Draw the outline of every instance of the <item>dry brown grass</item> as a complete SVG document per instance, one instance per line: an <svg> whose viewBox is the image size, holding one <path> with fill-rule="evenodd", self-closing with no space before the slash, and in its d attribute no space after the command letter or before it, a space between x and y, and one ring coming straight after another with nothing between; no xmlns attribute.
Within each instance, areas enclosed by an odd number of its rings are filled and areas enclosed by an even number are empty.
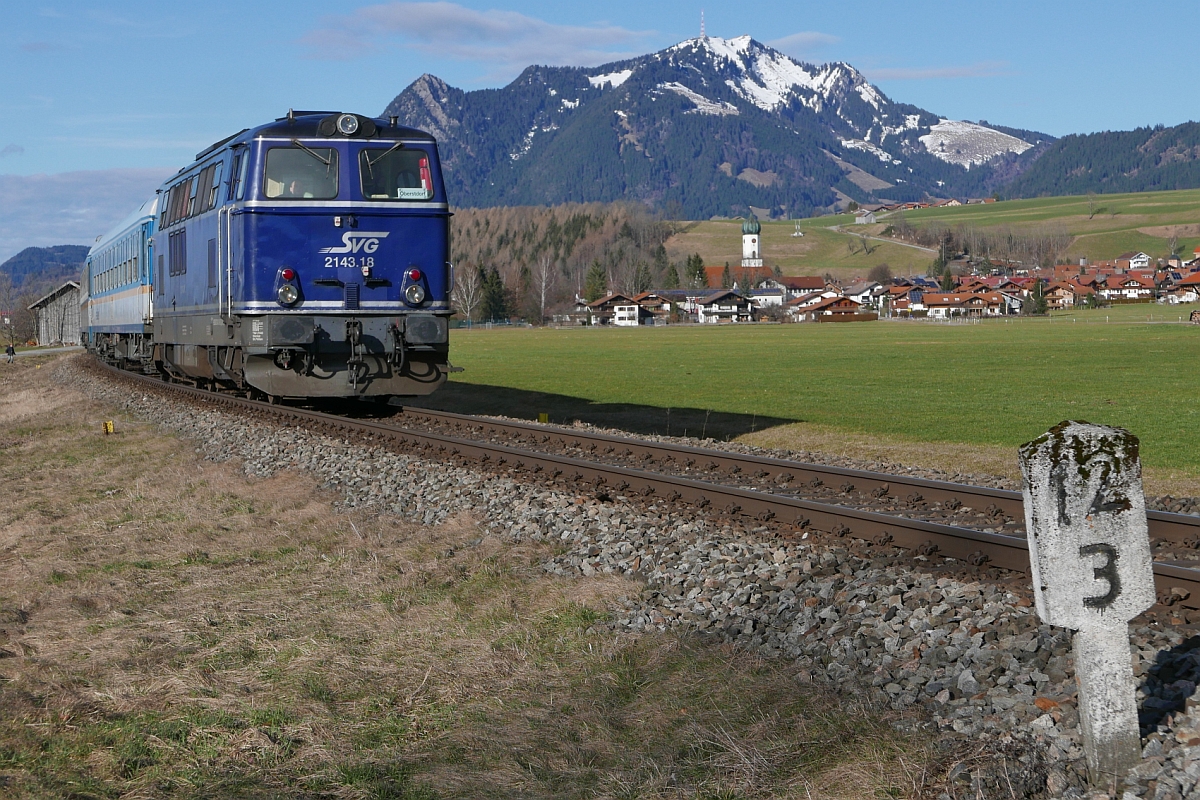
<svg viewBox="0 0 1200 800"><path fill-rule="evenodd" d="M235 465L202 462L188 444L118 416L116 436L102 436L100 423L115 413L47 379L49 370L21 361L0 388L0 479L6 489L0 515L0 787L5 797L479 797L887 797L914 794L922 784L908 762L924 763L924 743L903 738L867 709L800 684L789 667L675 635L628 636L592 629L616 598L642 589L625 579L564 580L539 569L551 545L514 545L486 535L469 515L431 529L363 511L339 513L307 473L248 480Z"/></svg>

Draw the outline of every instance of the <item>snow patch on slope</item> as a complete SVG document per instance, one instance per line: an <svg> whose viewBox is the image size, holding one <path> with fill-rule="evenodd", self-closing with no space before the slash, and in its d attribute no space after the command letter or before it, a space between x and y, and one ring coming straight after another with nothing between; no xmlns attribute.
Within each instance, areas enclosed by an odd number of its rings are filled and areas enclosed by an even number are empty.
<svg viewBox="0 0 1200 800"><path fill-rule="evenodd" d="M964 121L941 119L938 124L931 126L930 133L920 137L919 140L929 153L945 161L969 168L973 165L985 163L995 156L1006 152L1021 153L1034 146L1030 143L996 130Z"/></svg>
<svg viewBox="0 0 1200 800"><path fill-rule="evenodd" d="M685 86L675 82L658 84L658 88L668 90L680 95L694 104L697 107L684 113L697 113L709 115L739 115L739 109L727 102L717 103L706 98Z"/></svg>
<svg viewBox="0 0 1200 800"><path fill-rule="evenodd" d="M728 40L711 37L686 41L672 49L687 47L708 49L715 57L729 60L743 75L738 81L727 81L740 95L766 111L774 111L794 97L818 112L841 92L849 90L856 92L862 100L879 112L888 102L884 96L850 65L838 62L817 66L799 62L771 48L753 47L749 36Z"/></svg>
<svg viewBox="0 0 1200 800"><path fill-rule="evenodd" d="M604 84L611 84L612 89L620 86L629 79L633 72L632 68L619 71L590 77L587 78L592 87L603 88Z"/></svg>
<svg viewBox="0 0 1200 800"><path fill-rule="evenodd" d="M867 141L850 139L842 139L841 144L844 148L861 150L870 153L878 158L881 162L888 163L901 164L899 160L893 159L892 155L881 148Z"/></svg>

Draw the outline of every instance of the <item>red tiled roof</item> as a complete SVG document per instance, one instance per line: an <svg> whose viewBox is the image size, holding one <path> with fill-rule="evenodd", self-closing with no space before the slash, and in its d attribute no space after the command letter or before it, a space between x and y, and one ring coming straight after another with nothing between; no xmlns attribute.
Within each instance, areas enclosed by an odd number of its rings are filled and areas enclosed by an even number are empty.
<svg viewBox="0 0 1200 800"><path fill-rule="evenodd" d="M744 267L731 265L729 268L732 281L737 282L743 288L746 284L773 277L773 271L767 267ZM722 287L723 275L725 267L704 267L709 287L718 289Z"/></svg>
<svg viewBox="0 0 1200 800"><path fill-rule="evenodd" d="M825 282L824 278L817 276L785 276L777 279L781 283L789 289L817 291L823 290L825 286Z"/></svg>

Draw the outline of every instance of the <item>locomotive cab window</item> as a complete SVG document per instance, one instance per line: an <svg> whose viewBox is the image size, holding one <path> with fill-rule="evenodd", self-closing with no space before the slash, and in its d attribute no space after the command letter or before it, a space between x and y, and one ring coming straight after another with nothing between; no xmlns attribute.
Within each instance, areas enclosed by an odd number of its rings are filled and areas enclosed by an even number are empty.
<svg viewBox="0 0 1200 800"><path fill-rule="evenodd" d="M419 149L406 149L399 144L389 148L377 147L362 149L359 154L359 168L363 198L369 200L430 200L434 194L430 165L429 153Z"/></svg>
<svg viewBox="0 0 1200 800"><path fill-rule="evenodd" d="M338 151L332 148L323 147L311 148L299 144L289 147L277 147L268 149L264 174L264 196L270 199L334 199L338 193Z"/></svg>

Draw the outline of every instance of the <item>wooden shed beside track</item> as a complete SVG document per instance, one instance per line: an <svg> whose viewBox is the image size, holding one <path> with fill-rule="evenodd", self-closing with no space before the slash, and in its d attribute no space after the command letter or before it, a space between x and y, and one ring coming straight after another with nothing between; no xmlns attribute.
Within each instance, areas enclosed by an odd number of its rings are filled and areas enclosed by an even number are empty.
<svg viewBox="0 0 1200 800"><path fill-rule="evenodd" d="M27 307L34 314L36 337L38 345L49 345L53 344L76 345L80 344L80 286L78 282L68 281Z"/></svg>

